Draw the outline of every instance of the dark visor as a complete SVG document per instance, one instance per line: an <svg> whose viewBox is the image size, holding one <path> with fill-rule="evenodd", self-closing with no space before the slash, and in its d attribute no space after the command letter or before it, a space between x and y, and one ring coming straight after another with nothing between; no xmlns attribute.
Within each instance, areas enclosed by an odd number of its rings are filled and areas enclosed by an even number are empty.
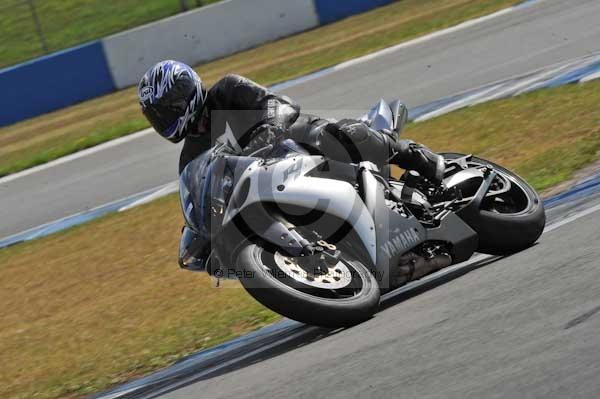
<svg viewBox="0 0 600 399"><path fill-rule="evenodd" d="M143 113L150 123L153 128L160 134L166 138L165 134L166 134L167 129L173 125L181 115L180 116L180 111L169 107L164 107L157 105L152 105L148 107L143 107Z"/></svg>

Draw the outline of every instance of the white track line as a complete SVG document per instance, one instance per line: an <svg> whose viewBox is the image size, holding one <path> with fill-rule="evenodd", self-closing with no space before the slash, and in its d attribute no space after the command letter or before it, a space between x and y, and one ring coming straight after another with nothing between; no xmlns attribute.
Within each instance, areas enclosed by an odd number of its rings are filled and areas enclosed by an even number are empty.
<svg viewBox="0 0 600 399"><path fill-rule="evenodd" d="M577 213L558 222L554 223L549 226L544 230L544 234L551 232L563 226L571 223L579 219L589 215L600 210L600 204L587 209L581 211Z"/></svg>
<svg viewBox="0 0 600 399"><path fill-rule="evenodd" d="M594 58L584 57L580 59L581 64L573 63L575 64L570 64L568 70L566 70L549 79L545 79L528 87L523 88L517 92L512 94L512 96L518 96L525 93L537 90L542 88L546 85L548 80L552 80L571 73L576 70L582 69L587 67L598 61L600 58L597 54Z"/></svg>
<svg viewBox="0 0 600 399"><path fill-rule="evenodd" d="M600 72L598 72L587 76L580 80L581 83L585 83L593 80L600 79Z"/></svg>
<svg viewBox="0 0 600 399"><path fill-rule="evenodd" d="M577 64L580 60L573 61L565 65L555 68L549 70L525 80L517 82L492 95L480 98L476 101L470 104L471 106L503 98L511 94L529 87L537 82L556 76L560 73Z"/></svg>
<svg viewBox="0 0 600 399"><path fill-rule="evenodd" d="M119 202L125 201L129 199L145 193L149 196L157 192L161 191L169 185L172 185L179 182L175 181L167 184L167 185L163 185L138 193L132 194L122 198L95 207L90 209L81 211L34 227L29 228L18 233L12 234L6 237L0 237L1 241L9 240L19 236L34 232L41 229L49 228L54 225L66 221L66 220L94 212L102 208L110 206ZM122 209L116 210L121 212ZM25 239L27 242L30 238ZM28 236L32 238L32 235Z"/></svg>
<svg viewBox="0 0 600 399"><path fill-rule="evenodd" d="M311 74L272 86L271 89L278 91L284 90L331 74L351 67L389 54L402 49L430 41L480 24L521 9L534 3L545 1L546 0L537 0L531 3L526 3L501 10L491 14L464 22L452 27L440 30L400 44L380 50L376 52L363 56ZM6 183L25 176L96 153L105 149L132 141L151 133L153 129L146 129L139 132L95 146L93 147L23 171L0 178L0 184Z"/></svg>
<svg viewBox="0 0 600 399"><path fill-rule="evenodd" d="M478 99L491 93L498 89L503 84L500 84L476 93L467 97L458 100L438 109L423 115L415 119L414 118L414 122L422 122L451 112L465 107L471 104Z"/></svg>
<svg viewBox="0 0 600 399"><path fill-rule="evenodd" d="M118 212L126 211L135 207L143 205L148 203L157 199L178 191L179 189L179 181L175 181L168 184L161 189L132 203L118 209Z"/></svg>

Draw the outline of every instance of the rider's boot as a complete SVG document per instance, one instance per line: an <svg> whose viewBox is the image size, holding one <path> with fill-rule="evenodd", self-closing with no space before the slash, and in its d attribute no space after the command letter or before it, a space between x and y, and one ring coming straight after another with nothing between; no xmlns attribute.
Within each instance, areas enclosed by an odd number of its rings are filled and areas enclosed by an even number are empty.
<svg viewBox="0 0 600 399"><path fill-rule="evenodd" d="M441 184L444 176L445 168L444 156L435 153L425 146L418 144L410 140L400 140L392 143L392 151L393 155L390 159L389 162L407 170L414 170L433 183L437 185Z"/></svg>

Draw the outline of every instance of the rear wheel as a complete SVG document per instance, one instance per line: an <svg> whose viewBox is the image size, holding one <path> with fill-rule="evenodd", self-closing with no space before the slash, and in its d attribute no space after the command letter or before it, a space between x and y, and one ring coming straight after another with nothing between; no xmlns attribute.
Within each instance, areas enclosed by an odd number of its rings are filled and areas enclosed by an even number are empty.
<svg viewBox="0 0 600 399"><path fill-rule="evenodd" d="M379 287L376 280L369 270L359 261L343 254L335 261L323 261L320 256L298 258L288 257L278 252L273 253L256 244L248 244L239 253L237 263L241 284L253 297L268 308L289 318L309 324L327 327L341 327L353 325L369 319L378 310L380 295Z"/></svg>
<svg viewBox="0 0 600 399"><path fill-rule="evenodd" d="M496 255L504 255L520 251L533 245L539 238L544 230L546 218L543 203L535 190L521 177L501 166L481 158L471 157L465 164L469 167L484 167L490 164L496 172L497 176L492 184L491 190L500 194L487 196L483 201L478 214L465 220L479 234L479 252ZM443 155L446 159L453 160L466 157L462 154L448 153Z"/></svg>

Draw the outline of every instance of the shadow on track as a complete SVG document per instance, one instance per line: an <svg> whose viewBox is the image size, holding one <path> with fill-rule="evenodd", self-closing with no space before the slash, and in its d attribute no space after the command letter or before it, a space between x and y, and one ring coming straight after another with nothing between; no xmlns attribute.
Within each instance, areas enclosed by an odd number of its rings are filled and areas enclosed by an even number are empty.
<svg viewBox="0 0 600 399"><path fill-rule="evenodd" d="M380 305L380 311L389 308L432 289L456 279L473 271L489 265L499 260L507 258L507 256L492 256L473 263L465 265L445 273L443 270L439 273L426 277L424 279L416 281L389 293L385 295Z"/></svg>

